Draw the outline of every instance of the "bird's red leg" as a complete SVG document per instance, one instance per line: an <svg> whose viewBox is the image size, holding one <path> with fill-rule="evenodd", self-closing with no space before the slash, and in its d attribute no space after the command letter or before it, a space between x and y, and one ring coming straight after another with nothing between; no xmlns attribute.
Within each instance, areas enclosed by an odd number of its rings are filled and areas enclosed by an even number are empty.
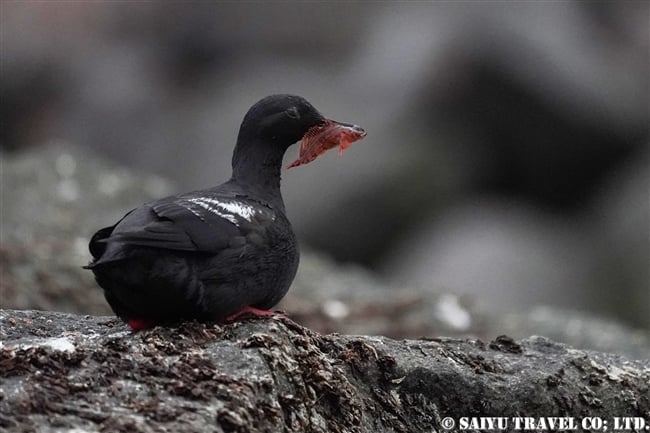
<svg viewBox="0 0 650 433"><path fill-rule="evenodd" d="M264 310L249 306L246 306L240 311L229 316L225 320L225 322L233 322L247 316L260 317L272 317L281 314L270 310Z"/></svg>
<svg viewBox="0 0 650 433"><path fill-rule="evenodd" d="M129 319L128 318L127 323L134 331L137 331L151 328L155 326L155 323L151 321L144 319Z"/></svg>

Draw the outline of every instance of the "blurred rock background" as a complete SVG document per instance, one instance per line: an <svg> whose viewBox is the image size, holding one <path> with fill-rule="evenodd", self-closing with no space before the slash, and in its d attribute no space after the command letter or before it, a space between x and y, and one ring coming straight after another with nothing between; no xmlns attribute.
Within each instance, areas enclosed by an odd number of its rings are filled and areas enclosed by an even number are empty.
<svg viewBox="0 0 650 433"><path fill-rule="evenodd" d="M1 32L2 200L1 299L3 307L64 309L86 313L106 312L90 277L70 269L87 261L85 246L94 229L107 225L145 199L215 185L229 177L230 157L241 119L249 106L267 94L285 92L303 95L328 116L362 125L370 134L340 157L334 152L283 175L285 203L302 245L347 265L328 268L330 273L360 272L380 294L408 304L420 293L449 293L441 304L461 330L468 330L459 301L497 311L546 311L538 308L560 308L568 321L576 311L609 318L630 327L650 329L650 291L648 130L649 70L648 2L509 2L372 3L2 2L0 6ZM297 294L315 278L323 281L309 257L297 281ZM326 317L341 318L351 313L345 304L322 303ZM78 287L95 291L69 302ZM427 330L409 328L398 336L417 336ZM301 303L287 298L298 311ZM382 326L390 328L390 313Z"/></svg>

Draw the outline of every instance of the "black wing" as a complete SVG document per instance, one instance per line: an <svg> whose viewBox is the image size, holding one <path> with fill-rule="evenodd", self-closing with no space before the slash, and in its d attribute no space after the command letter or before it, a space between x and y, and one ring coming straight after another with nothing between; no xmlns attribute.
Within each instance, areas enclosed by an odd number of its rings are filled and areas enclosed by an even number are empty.
<svg viewBox="0 0 650 433"><path fill-rule="evenodd" d="M253 232L263 231L275 218L274 212L266 206L256 203L244 201L240 198L209 196L200 197L188 196L161 200L145 205L130 212L114 226L99 230L93 237L90 244L90 250L96 261L110 261L118 258L102 257L106 250L106 243L118 243L124 245L141 246L182 251L190 251L214 253L229 247L240 246L246 242L246 237Z"/></svg>

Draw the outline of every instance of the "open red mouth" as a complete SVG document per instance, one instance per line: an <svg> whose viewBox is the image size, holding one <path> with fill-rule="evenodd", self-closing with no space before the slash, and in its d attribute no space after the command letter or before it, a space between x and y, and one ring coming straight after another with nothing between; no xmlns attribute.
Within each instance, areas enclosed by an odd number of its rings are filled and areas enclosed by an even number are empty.
<svg viewBox="0 0 650 433"><path fill-rule="evenodd" d="M309 129L302 139L300 144L299 157L287 167L287 169L308 163L314 160L320 155L333 148L339 145L339 154L341 155L345 149L349 147L352 143L365 137L366 133L362 128L356 125L347 124L328 119L323 123L316 125Z"/></svg>

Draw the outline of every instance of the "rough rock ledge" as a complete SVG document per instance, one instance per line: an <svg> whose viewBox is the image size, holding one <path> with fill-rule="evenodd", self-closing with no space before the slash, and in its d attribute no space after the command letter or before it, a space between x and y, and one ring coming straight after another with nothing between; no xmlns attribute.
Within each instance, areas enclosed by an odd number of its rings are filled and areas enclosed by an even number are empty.
<svg viewBox="0 0 650 433"><path fill-rule="evenodd" d="M327 432L409 432L440 431L443 417L508 416L643 417L650 425L650 361L631 361L618 355L578 350L537 336L517 342L505 336L490 342L446 338L397 341L382 337L362 336L320 335L283 317L252 319L226 325L191 323L133 333L116 318L70 315L56 312L0 310L0 430L15 432Z"/></svg>

